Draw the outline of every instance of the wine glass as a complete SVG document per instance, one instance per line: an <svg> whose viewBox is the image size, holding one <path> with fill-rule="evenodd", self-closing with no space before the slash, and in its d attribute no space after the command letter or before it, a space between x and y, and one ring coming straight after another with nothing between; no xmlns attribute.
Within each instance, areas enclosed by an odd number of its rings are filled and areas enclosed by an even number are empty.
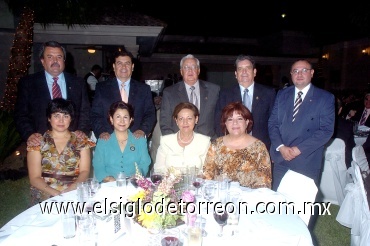
<svg viewBox="0 0 370 246"><path fill-rule="evenodd" d="M227 224L228 216L228 212L227 212L225 207L223 205L223 208L218 210L215 210L213 214L213 216L216 221L220 226L220 231L218 235L220 237L224 236L223 235L223 227Z"/></svg>
<svg viewBox="0 0 370 246"><path fill-rule="evenodd" d="M162 174L157 171L153 170L155 169L153 168L150 173L150 177L152 182L154 185L158 185L161 181L163 177L162 178Z"/></svg>
<svg viewBox="0 0 370 246"><path fill-rule="evenodd" d="M200 197L199 193L199 189L203 184L204 180L201 178L194 176L192 181L192 185L195 187L196 191L195 197Z"/></svg>

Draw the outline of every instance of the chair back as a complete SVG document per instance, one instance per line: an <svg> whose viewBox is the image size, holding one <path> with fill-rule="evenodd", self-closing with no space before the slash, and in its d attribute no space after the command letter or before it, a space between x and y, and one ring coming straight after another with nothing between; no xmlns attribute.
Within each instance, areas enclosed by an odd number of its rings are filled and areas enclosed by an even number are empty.
<svg viewBox="0 0 370 246"><path fill-rule="evenodd" d="M278 192L285 196L288 202L294 202L294 206L295 212L300 211L299 215L306 225L308 225L311 215L311 208L307 202L314 203L317 193L318 189L316 185L312 179L306 176L292 170L288 170L282 179L278 188L277 191ZM305 213L302 212L305 211Z"/></svg>
<svg viewBox="0 0 370 246"><path fill-rule="evenodd" d="M326 202L330 202L337 205L341 205L344 199L345 195L345 187L348 181L347 167L345 161L345 143L342 139L338 138L332 138L326 145L324 156L324 162L322 174L319 187L320 191L320 197L322 201Z"/></svg>
<svg viewBox="0 0 370 246"><path fill-rule="evenodd" d="M353 161L357 163L360 169L361 174L365 177L366 176L369 174L369 166L368 162L364 149L362 145L358 145L360 146L355 146L352 150L352 157Z"/></svg>

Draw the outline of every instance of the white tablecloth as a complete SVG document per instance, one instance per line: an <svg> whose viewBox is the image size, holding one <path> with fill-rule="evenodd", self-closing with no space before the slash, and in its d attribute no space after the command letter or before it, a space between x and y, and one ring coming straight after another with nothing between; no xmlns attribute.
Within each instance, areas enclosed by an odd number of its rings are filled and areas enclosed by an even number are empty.
<svg viewBox="0 0 370 246"><path fill-rule="evenodd" d="M248 202L247 210L242 210L239 223L239 233L235 236L231 236L228 226L224 227L225 236L221 237L217 236L219 229L217 224L213 218L212 214L205 214L207 236L203 238L203 246L212 245L218 245L223 242L238 245L246 244L253 245L312 245L312 241L310 233L304 222L296 215L290 213L260 214L255 212L251 214L258 202L274 202L285 201L285 198L273 191L268 189L243 189L241 195L242 201ZM22 245L33 242L40 246L44 245L46 246L55 245L62 246L79 245L79 239L78 234L73 239L64 239L62 235L62 224L60 219L60 215L53 211L49 214L41 214L39 205L35 205L17 216L10 221L0 229L0 241L1 245ZM150 234L147 230L128 220L130 228L127 228L125 233L114 241L103 245L160 245L161 238L161 234ZM104 184L98 193L98 197L102 198L105 197L118 199L123 202L128 193L133 194L136 190L131 186L127 188L127 194L115 187L115 183L113 183ZM55 201L76 200L76 191L73 191L48 200L49 201ZM184 245L186 245L186 236L181 232L180 240L184 241ZM265 207L261 206L258 208L262 209ZM178 228L183 229L184 225Z"/></svg>

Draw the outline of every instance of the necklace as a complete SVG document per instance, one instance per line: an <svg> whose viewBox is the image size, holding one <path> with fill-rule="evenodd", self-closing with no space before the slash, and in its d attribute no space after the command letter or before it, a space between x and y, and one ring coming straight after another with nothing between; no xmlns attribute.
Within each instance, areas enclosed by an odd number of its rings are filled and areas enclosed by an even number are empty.
<svg viewBox="0 0 370 246"><path fill-rule="evenodd" d="M126 142L128 138L127 138L123 140L119 140L118 139L119 143L124 144L125 140Z"/></svg>
<svg viewBox="0 0 370 246"><path fill-rule="evenodd" d="M188 144L189 143L193 140L194 136L194 132L192 135L191 139L187 141L183 141L181 138L181 135L179 130L177 136L178 134L178 137L179 141L184 144Z"/></svg>

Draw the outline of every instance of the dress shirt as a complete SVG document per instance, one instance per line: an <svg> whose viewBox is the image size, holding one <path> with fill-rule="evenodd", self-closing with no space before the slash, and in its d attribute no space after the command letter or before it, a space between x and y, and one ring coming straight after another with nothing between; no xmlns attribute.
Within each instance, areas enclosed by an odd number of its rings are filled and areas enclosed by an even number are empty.
<svg viewBox="0 0 370 246"><path fill-rule="evenodd" d="M296 86L295 89L295 95L293 103L294 104L297 97L299 91L300 91L304 94L301 95L302 100L302 104L307 93L311 86L311 84L308 84L306 87L301 90L299 90Z"/></svg>
<svg viewBox="0 0 370 246"><path fill-rule="evenodd" d="M63 98L66 99L67 99L66 83L65 80L64 74L62 73L57 76L53 76L48 73L45 70L45 74L49 91L51 98L53 98L52 91L52 86L54 82L53 77L58 77L58 78L57 82L60 88L62 95Z"/></svg>

